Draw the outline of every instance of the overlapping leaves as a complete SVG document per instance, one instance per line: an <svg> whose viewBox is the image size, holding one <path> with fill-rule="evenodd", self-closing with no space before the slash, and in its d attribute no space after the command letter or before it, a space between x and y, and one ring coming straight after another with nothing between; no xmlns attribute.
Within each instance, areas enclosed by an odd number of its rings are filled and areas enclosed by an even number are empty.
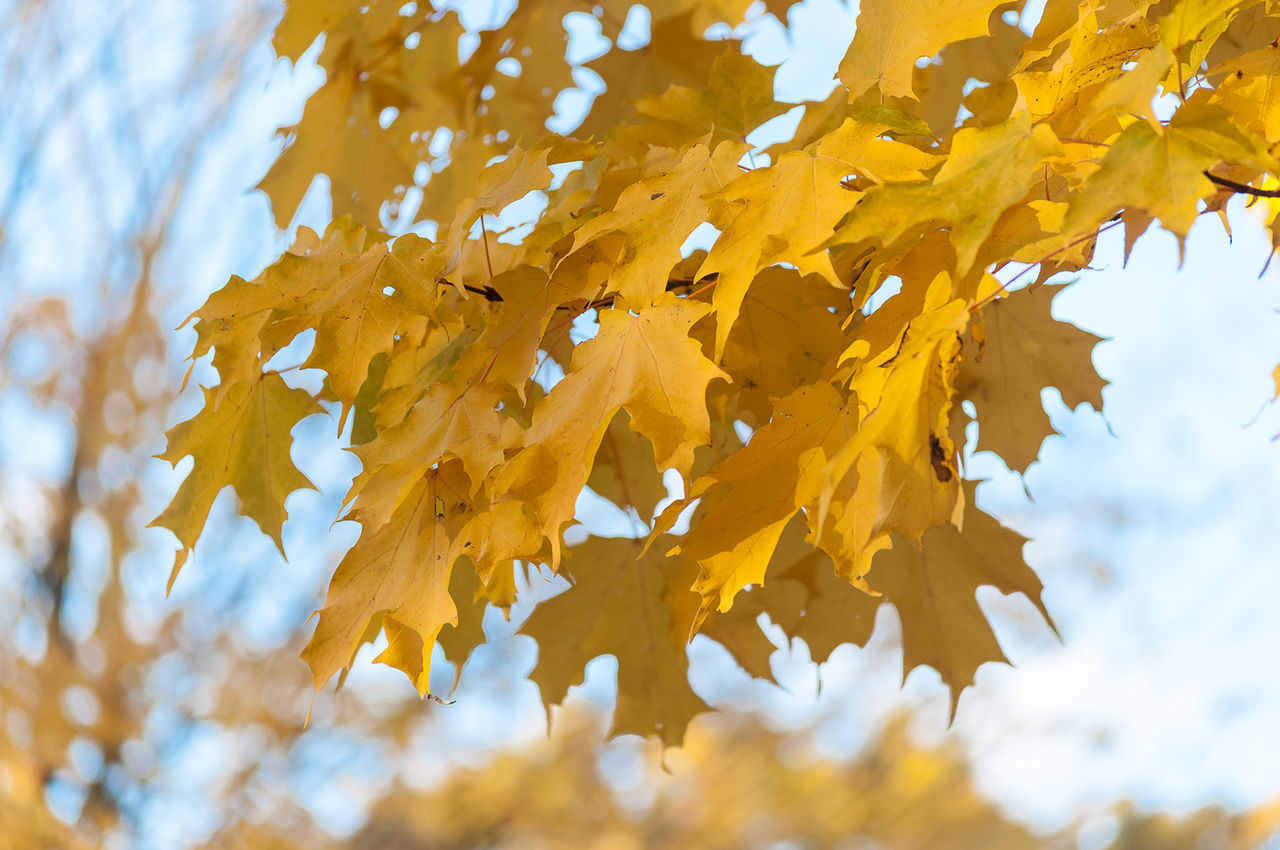
<svg viewBox="0 0 1280 850"><path fill-rule="evenodd" d="M424 4L291 4L276 37L281 54L294 58L323 33L326 79L264 184L283 226L316 173L328 175L337 218L322 236L303 229L293 248L251 282L235 278L195 313L196 358L210 353L219 377L199 415L172 430L165 460L196 459L191 475L159 522L179 535L184 561L220 488L234 485L242 509L278 541L288 493L308 484L289 459L291 426L329 401L350 431L363 467L346 500L362 536L338 567L306 653L318 688L382 634L381 661L402 669L425 694L437 639L459 664L478 640L485 605L511 606L526 566L565 571L573 587L539 607L524 628L541 646L533 677L556 704L597 654L618 658L619 708L614 731L655 734L674 745L703 704L687 687L685 643L698 630L724 643L753 674L767 676L769 647L755 622L762 613L824 658L838 642L866 643L879 605L888 601L902 620L906 668L933 666L957 697L982 663L1005 657L973 594L981 584L1028 596L1048 619L1019 537L979 510L964 470L967 401L977 415L977 445L1024 472L1052 427L1039 402L1043 387L1099 408L1103 383L1090 361L1097 338L1051 316L1048 276L1088 265L1099 230L1123 221L1129 244L1154 220L1182 238L1202 209L1221 209L1224 189L1247 192L1276 175L1279 18L1258 2L1050 2L1038 20L1010 24L1018 3L865 2L832 98L808 105L792 142L752 151L753 130L790 107L773 97L773 70L744 55L736 41L704 38L710 23L739 24L752 4L695 0L654 4L648 44L613 49L591 63L608 87L578 130L558 137L544 131L568 75L564 17L585 7L562 0L524 2L462 55L457 16ZM564 540L586 486L634 515L648 540ZM316 334L304 366L324 372L326 389L315 399L267 367L273 355L308 330ZM436 239L379 233L380 213L436 223ZM617 38L626 3L591 6L605 37ZM682 478L685 493L662 508L665 470ZM505 210L526 225L500 237L490 229ZM412 185L423 189L417 211L401 207ZM704 224L715 228L700 250L688 238ZM781 21L789 3L766 4Z"/></svg>

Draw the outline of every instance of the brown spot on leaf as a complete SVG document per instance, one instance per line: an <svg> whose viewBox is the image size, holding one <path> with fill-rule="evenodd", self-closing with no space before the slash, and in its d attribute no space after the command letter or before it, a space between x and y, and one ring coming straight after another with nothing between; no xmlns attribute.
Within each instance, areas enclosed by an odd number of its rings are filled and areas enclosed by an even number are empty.
<svg viewBox="0 0 1280 850"><path fill-rule="evenodd" d="M941 441L937 435L931 434L929 440L930 446L931 462L935 475L941 483L947 483L952 479L953 473L948 462L947 452Z"/></svg>

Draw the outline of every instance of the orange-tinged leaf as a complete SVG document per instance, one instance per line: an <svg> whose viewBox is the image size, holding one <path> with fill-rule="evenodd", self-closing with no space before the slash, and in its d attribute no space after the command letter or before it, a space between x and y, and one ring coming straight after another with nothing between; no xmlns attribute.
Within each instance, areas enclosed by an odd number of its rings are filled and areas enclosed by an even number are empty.
<svg viewBox="0 0 1280 850"><path fill-rule="evenodd" d="M815 500L821 487L825 455L846 442L857 427L857 411L828 383L801 388L776 403L773 419L755 432L749 444L713 467L695 482L686 498L668 511L699 498L704 502L689 531L668 554L680 553L699 562L700 573L692 588L702 596L702 605L692 627L696 630L711 610L728 611L737 592L748 585L761 583L785 525L800 508Z"/></svg>
<svg viewBox="0 0 1280 850"><path fill-rule="evenodd" d="M599 334L576 347L570 372L535 409L532 426L524 436L524 449L507 463L495 484L495 492L533 504L547 538L552 541L555 565L559 560L559 536L562 526L572 518L576 499L589 477L596 452L614 414L624 406L631 417L632 428L652 442L658 469L674 468L688 481L695 447L709 442L709 419L705 399L707 385L714 379L727 377L688 335L690 327L710 309L706 304L665 293L652 304L640 307L635 315L617 308L601 311Z"/></svg>
<svg viewBox="0 0 1280 850"><path fill-rule="evenodd" d="M744 144L726 141L719 144L712 153L705 144L695 144L676 161L674 152L655 148L641 168L645 176L623 191L613 209L589 221L574 234L574 250L603 234L615 231L625 234L627 249L610 278L608 286L632 303L644 303L665 291L670 271L681 259L681 247L693 229L711 217L714 207L724 203L707 198L741 175L736 165L748 148Z"/></svg>
<svg viewBox="0 0 1280 850"><path fill-rule="evenodd" d="M176 466L186 455L194 457L194 466L168 507L150 525L171 529L187 551L194 547L217 494L228 484L235 488L243 514L253 519L283 553L281 529L287 514L284 501L295 490L314 486L293 464L290 454L292 428L303 418L323 411L307 391L288 387L277 373L262 374L258 381L235 384L215 409L213 390L204 389L205 407L191 419L168 430L168 447L158 457Z"/></svg>
<svg viewBox="0 0 1280 850"><path fill-rule="evenodd" d="M974 402L980 429L976 449L996 451L1011 469L1021 472L1037 459L1043 439L1054 431L1041 402L1042 387L1057 387L1069 408L1088 401L1097 411L1102 409L1102 389L1107 382L1095 373L1091 359L1092 348L1102 339L1065 322L1055 321L1050 312L1051 301L1063 286L1043 286L1033 291L1018 291L983 308L983 318L987 339L981 363L972 355L962 363L956 385L960 397Z"/></svg>
<svg viewBox="0 0 1280 850"><path fill-rule="evenodd" d="M598 655L611 654L618 660L618 700L610 735L634 734L658 736L667 747L680 745L690 719L708 708L688 686L685 647L687 620L697 600L687 589L693 573L693 564L685 559L663 557L652 551L640 559L640 542L623 538L592 538L574 548L573 587L538 605L521 631L538 641L538 661L529 677L539 686L546 707L562 703L570 687L583 682L585 665Z"/></svg>
<svg viewBox="0 0 1280 850"><path fill-rule="evenodd" d="M963 531L946 522L925 533L921 550L898 538L892 548L876 555L867 583L882 594L897 608L903 624L904 676L917 666L929 665L939 672L951 691L951 713L953 718L961 691L972 684L977 667L988 661L1007 661L974 595L980 585L991 585L1004 594L1023 593L1033 602L1052 629L1053 624L1041 599L1042 583L1021 557L1025 538L973 507L974 484L966 483L967 499Z"/></svg>
<svg viewBox="0 0 1280 850"><path fill-rule="evenodd" d="M775 165L750 171L725 187L716 197L728 202L728 212L712 221L722 231L696 275L700 278L717 273L720 277L711 299L717 314L716 359L720 359L748 288L760 269L782 262L792 263L802 274L818 273L834 286L844 288L827 252L812 252L832 235L836 224L847 209L849 192L842 187L840 180L850 172L847 163L799 150L783 155Z"/></svg>
<svg viewBox="0 0 1280 850"><path fill-rule="evenodd" d="M370 629L381 623L389 640L388 648L375 660L404 671L421 694L429 693L430 654L442 626L456 623L456 608L449 592L451 569L469 546L459 533L473 512L460 464L450 462L431 469L417 482L389 521L372 530L368 526L335 571L312 638L301 655L311 668L317 692L338 671L349 666ZM357 510L351 518L364 522Z"/></svg>

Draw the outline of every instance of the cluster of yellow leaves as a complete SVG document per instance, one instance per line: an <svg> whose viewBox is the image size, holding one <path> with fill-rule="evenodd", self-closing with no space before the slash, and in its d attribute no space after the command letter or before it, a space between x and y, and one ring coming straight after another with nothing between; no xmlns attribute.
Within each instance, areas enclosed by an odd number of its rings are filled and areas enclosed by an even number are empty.
<svg viewBox="0 0 1280 850"><path fill-rule="evenodd" d="M752 673L767 676L769 647L755 623L761 612L824 658L838 642L866 643L880 603L892 603L902 620L906 668L934 666L957 698L982 663L1004 657L974 594L981 584L1024 594L1044 613L1040 582L1021 557L1023 539L978 510L962 465L970 408L977 416L978 447L1024 472L1052 428L1039 400L1044 387L1100 408L1102 384L1089 359L1097 338L1052 317L1050 275L1086 266L1099 231L1123 222L1129 245L1155 220L1182 239L1201 210L1220 212L1229 193L1275 176L1280 129L1280 9L1256 0L1050 0L1030 34L1015 25L1021 4L986 0L865 0L834 92L824 103L808 103L792 140L752 153L751 131L789 107L773 97L773 70L744 55L737 40L704 38L710 23L738 24L753 4L736 0L655 1L648 44L613 48L589 64L607 85L576 132L547 134L557 95L571 85L564 16L593 14L605 38L616 39L631 4L525 0L465 52L458 16L424 2L289 2L275 45L294 60L322 33L326 77L263 185L283 227L317 173L329 177L335 220L322 236L304 228L293 247L251 282L235 278L194 313L198 358L210 352L220 378L197 417L171 430L166 459L196 458L189 478L159 522L179 535L183 563L219 490L233 484L243 510L279 543L286 495L308 483L288 457L292 426L332 402L364 466L346 500L362 535L338 568L305 655L318 689L381 633L387 641L379 660L402 669L425 694L436 640L458 664L484 635L478 621L488 603L508 609L527 565L570 574L574 586L537 610L525 629L541 646L535 676L549 704L559 702L597 654L619 659L618 732L654 733L673 745L702 705L685 681L687 639L700 630L725 644ZM649 540L563 540L586 487L644 520ZM272 357L306 330L315 335L305 367L324 371L325 389L314 399L271 368ZM520 200L524 227L500 238L486 225ZM683 479L684 495L656 514L668 470ZM379 231L381 213L425 225L397 237ZM688 250L688 236L705 223L719 232L707 250ZM766 11L784 20L788 2L770 2Z"/></svg>

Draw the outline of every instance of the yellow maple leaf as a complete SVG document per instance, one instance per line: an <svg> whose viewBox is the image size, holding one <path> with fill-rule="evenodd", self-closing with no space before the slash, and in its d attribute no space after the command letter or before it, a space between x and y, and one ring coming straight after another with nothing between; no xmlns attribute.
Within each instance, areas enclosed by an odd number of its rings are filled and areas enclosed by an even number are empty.
<svg viewBox="0 0 1280 850"><path fill-rule="evenodd" d="M1206 98L1196 97L1180 108L1165 127L1138 120L1125 129L1107 151L1096 174L1090 177L1080 192L1072 198L1062 229L1068 237L1096 227L1118 210L1135 208L1147 211L1182 242L1198 214L1199 199L1216 191L1203 172L1222 161L1247 162L1265 170L1278 168L1263 143L1232 124L1226 111L1207 103Z"/></svg>
<svg viewBox="0 0 1280 850"><path fill-rule="evenodd" d="M691 9L683 14L656 18L652 23L649 43L635 50L613 49L585 65L601 77L606 86L605 93L598 97L576 133L583 137L603 137L624 123L626 118L634 112L633 102L645 96L661 93L673 84L699 88L706 83L714 62L728 47L724 42L710 42L696 36L692 23L694 14Z"/></svg>
<svg viewBox="0 0 1280 850"><path fill-rule="evenodd" d="M1021 592L1031 600L1052 629L1053 623L1041 600L1042 583L1021 557L1025 538L973 507L975 484L966 482L967 507L963 521L963 531L948 522L926 531L919 549L903 539L896 539L892 548L877 554L867 581L874 590L881 592L898 609L903 629L904 677L917 666L929 665L939 672L951 691L951 714L954 719L960 693L973 683L974 672L986 661L1007 661L974 594L979 586L990 585L1006 594Z"/></svg>
<svg viewBox="0 0 1280 850"><path fill-rule="evenodd" d="M587 485L596 493L612 501L621 507L633 506L642 520L649 520L657 504L668 496L668 491L656 467L652 446L634 430L630 428L630 418L624 410L615 416L611 421L596 457Z"/></svg>
<svg viewBox="0 0 1280 850"><path fill-rule="evenodd" d="M1037 459L1043 439L1054 431L1041 402L1041 391L1045 386L1057 387L1069 408L1086 401L1101 411L1104 381L1093 369L1090 352L1101 339L1066 322L1055 321L1050 314L1051 301L1063 286L1043 286L1034 291L1019 291L982 308L987 343L980 363L975 355L962 362L956 388L960 397L974 402L979 424L977 450L995 450L1011 469L1022 472Z"/></svg>
<svg viewBox="0 0 1280 850"><path fill-rule="evenodd" d="M341 405L338 427L342 431L348 412L367 376L370 363L376 356L390 354L404 321L411 313L406 307L404 295L397 299L397 293L418 294L418 309L429 309L436 276L443 270L444 262L437 257L413 257L379 244L339 268L338 274L310 291L305 300L305 311L314 316L315 340L313 348L304 366L323 369L328 376L329 385Z"/></svg>
<svg viewBox="0 0 1280 850"><path fill-rule="evenodd" d="M354 450L365 468L353 483L347 502L355 499L371 475L400 481L401 498L431 465L447 457L458 458L470 483L470 492L473 496L481 487L488 473L504 460L504 450L518 439L519 429L509 417L498 411L501 393L497 388L485 385L474 386L461 394L444 384L435 384L400 424L384 430L373 440ZM382 509L384 516L398 507L400 499L396 499Z"/></svg>
<svg viewBox="0 0 1280 850"><path fill-rule="evenodd" d="M194 465L168 507L149 525L169 528L184 547L170 580L171 587L179 566L198 539L215 498L226 485L233 486L240 501L240 511L257 523L283 553L281 530L287 516L285 501L294 490L314 487L290 459L291 430L301 419L323 411L307 391L288 387L277 373L262 374L257 381L235 384L215 409L213 390L204 389L205 407L191 419L169 429L167 450L156 456L176 466L185 456L193 456Z"/></svg>
<svg viewBox="0 0 1280 850"><path fill-rule="evenodd" d="M558 565L560 528L572 518L576 499L589 477L595 454L614 414L624 406L631 417L632 428L652 442L658 469L674 468L688 481L694 448L709 441L709 418L704 398L708 382L727 376L702 354L700 346L688 336L689 328L709 310L706 304L665 293L651 305L640 307L635 315L621 309L601 310L599 335L575 348L570 372L535 409L532 426L524 436L522 451L507 463L495 484L495 492L532 503L554 551L553 565Z"/></svg>
<svg viewBox="0 0 1280 850"><path fill-rule="evenodd" d="M877 84L884 97L914 97L912 74L917 59L932 57L949 43L989 34L988 18L1002 4L997 0L863 0L851 45L839 68L838 76L848 89L851 101Z"/></svg>
<svg viewBox="0 0 1280 850"><path fill-rule="evenodd" d="M827 246L858 243L872 238L886 245L931 223L949 223L951 240L956 252L956 276L967 274L982 244L1006 209L1026 196L1044 158L1060 153L1062 146L1046 124L1033 125L1025 113L993 127L962 129L956 133L949 157L930 182L896 183L872 187L856 204L844 225L826 242Z"/></svg>
<svg viewBox="0 0 1280 850"><path fill-rule="evenodd" d="M685 647L687 618L696 604L696 597L687 590L694 565L686 559L665 558L652 552L637 561L640 543L626 538L591 538L574 548L573 587L538 605L521 631L537 640L540 654L530 677L539 686L545 706L562 703L570 686L583 682L585 665L598 655L611 654L618 660L618 701L610 736L626 734L657 735L666 746L679 746L690 719L708 708L688 686Z"/></svg>
<svg viewBox="0 0 1280 850"><path fill-rule="evenodd" d="M655 148L642 166L643 177L624 189L612 209L584 224L574 235L574 251L606 233L619 232L625 234L627 249L613 271L608 286L632 303L644 303L665 291L670 271L681 259L681 247L691 232L710 217L716 205L723 206L723 202L707 198L741 175L737 164L747 149L744 144L727 141L720 143L713 152L704 144L694 145L677 159L673 151Z"/></svg>
<svg viewBox="0 0 1280 850"><path fill-rule="evenodd" d="M1232 121L1265 138L1268 143L1273 145L1280 140L1280 87L1275 82L1280 73L1280 47L1270 44L1265 47L1251 51L1215 66L1207 72L1208 76L1222 79L1215 87L1211 100L1212 104L1224 108Z"/></svg>
<svg viewBox="0 0 1280 850"><path fill-rule="evenodd" d="M429 692L430 654L442 626L456 623L456 608L448 591L454 562L470 547L459 533L473 512L460 464L452 461L432 469L420 478L395 511L391 522L366 527L359 540L344 557L332 579L313 635L301 655L311 668L317 692L339 670L348 667L361 645L374 637L381 626L386 632L389 646L375 659L405 672L421 695ZM359 509L347 517L365 523Z"/></svg>
<svg viewBox="0 0 1280 850"><path fill-rule="evenodd" d="M787 111L788 106L777 102L774 97L774 82L775 68L761 65L752 57L733 52L726 52L714 60L706 88L699 89L673 85L660 95L643 98L635 102L638 113L660 120L679 124L691 137L711 132L720 139L728 138L742 142L759 125Z"/></svg>
<svg viewBox="0 0 1280 850"><path fill-rule="evenodd" d="M837 309L848 303L848 295L791 269L772 267L757 274L741 304L739 315L730 333L720 365L733 377L740 409L751 411L762 423L772 417L773 400L788 395L798 386L816 383L830 371L832 362L844 346Z"/></svg>
<svg viewBox="0 0 1280 850"><path fill-rule="evenodd" d="M463 242L471 227L482 215L499 213L503 208L533 191L547 188L553 177L547 162L549 152L547 148L524 150L517 144L502 160L487 167L481 172L475 194L458 206L450 225L444 255L456 264Z"/></svg>
<svg viewBox="0 0 1280 850"><path fill-rule="evenodd" d="M318 172L329 176L335 216L350 215L362 224L377 225L382 202L397 196L398 190L412 184L412 165L405 160L392 134L379 126L378 116L383 107L374 102L373 93L358 79L360 68L346 67L339 70L309 99L300 123L284 130L289 143L257 186L269 196L277 227L285 230Z"/></svg>
<svg viewBox="0 0 1280 850"><path fill-rule="evenodd" d="M747 671L760 678L773 679L769 659L777 647L765 637L759 622L760 613L767 614L770 623L782 629L787 636L804 640L814 661L823 664L837 646L848 643L864 647L872 636L877 610L883 599L869 594L836 575L833 562L827 554L805 542L805 523L796 515L784 529L769 565L765 583L737 596L731 610L710 615L702 625L700 632L722 644Z"/></svg>
<svg viewBox="0 0 1280 850"><path fill-rule="evenodd" d="M826 455L847 441L857 426L857 411L830 384L823 383L801 388L775 403L773 419L755 432L749 444L710 469L694 483L687 497L668 508L665 515L675 515L695 498L704 501L688 532L668 554L680 553L699 562L700 573L692 588L702 596L702 604L692 628L696 630L711 610L728 611L736 594L747 585L761 583L785 525L798 510L818 497Z"/></svg>
<svg viewBox="0 0 1280 850"><path fill-rule="evenodd" d="M847 551L835 561L854 560L861 549L877 537L896 532L916 543L927 528L951 519L958 506L959 489L955 446L951 441L949 425L960 355L960 333L967 326L968 312L962 299L935 304L949 293L949 283L944 274L935 281L922 313L908 325L896 350L886 352L888 360L859 367L850 388L870 410L851 439L844 443L828 462L817 512L817 528L822 530L828 510L846 476L858 473L859 458L865 453L879 454L877 506L871 526L861 526L858 536L847 539ZM867 509L848 515L851 522Z"/></svg>
<svg viewBox="0 0 1280 850"><path fill-rule="evenodd" d="M752 170L728 185L715 196L727 202L726 212L711 221L721 232L697 273L698 278L719 274L719 280L711 298L717 314L715 357L719 361L752 280L760 269L782 262L791 263L803 273L819 273L835 287L845 288L826 251L813 251L832 235L836 224L847 208L847 192L839 182L850 170L846 163L803 150L784 154L775 165Z"/></svg>

